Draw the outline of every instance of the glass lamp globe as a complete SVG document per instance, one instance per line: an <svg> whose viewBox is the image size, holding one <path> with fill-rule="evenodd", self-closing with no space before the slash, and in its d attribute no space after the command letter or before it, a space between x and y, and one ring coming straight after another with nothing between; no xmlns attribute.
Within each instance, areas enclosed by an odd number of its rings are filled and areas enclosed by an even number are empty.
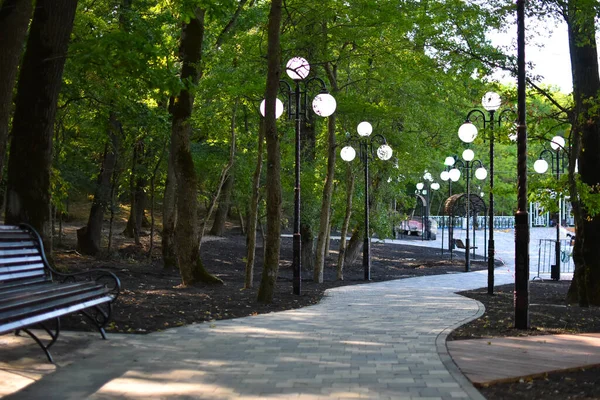
<svg viewBox="0 0 600 400"><path fill-rule="evenodd" d="M295 81L305 79L308 75L310 71L310 65L307 60L301 57L293 57L287 62L286 67L286 72L291 79Z"/></svg>
<svg viewBox="0 0 600 400"><path fill-rule="evenodd" d="M458 131L458 135L460 140L465 143L470 143L474 141L474 140L477 136L478 132L477 128L473 123L469 122L464 122L461 126Z"/></svg>
<svg viewBox="0 0 600 400"><path fill-rule="evenodd" d="M455 163L455 158L451 156L449 156L445 158L444 165L449 166L453 166Z"/></svg>
<svg viewBox="0 0 600 400"><path fill-rule="evenodd" d="M392 150L390 146L386 144L382 144L377 150L377 154L378 158L384 161L389 160L392 156Z"/></svg>
<svg viewBox="0 0 600 400"><path fill-rule="evenodd" d="M334 97L328 93L319 93L314 99L312 104L314 112L318 115L322 117L327 117L331 115L335 112L336 108L336 101Z"/></svg>
<svg viewBox="0 0 600 400"><path fill-rule="evenodd" d="M537 159L534 164L534 168L535 172L540 173L545 173L548 169L549 166L547 161L546 161L542 159Z"/></svg>
<svg viewBox="0 0 600 400"><path fill-rule="evenodd" d="M462 156L463 159L468 162L472 161L474 158L474 154L473 150L469 149L467 149L463 151Z"/></svg>
<svg viewBox="0 0 600 400"><path fill-rule="evenodd" d="M550 145L553 150L557 151L560 149L564 148L565 144L565 139L561 136L556 136L554 137L553 137L551 142Z"/></svg>
<svg viewBox="0 0 600 400"><path fill-rule="evenodd" d="M475 177L480 180L482 180L486 179L487 175L487 171L485 168L481 167L475 170Z"/></svg>
<svg viewBox="0 0 600 400"><path fill-rule="evenodd" d="M357 125L357 131L359 135L365 137L369 136L372 132L372 126L369 122L365 121L362 122Z"/></svg>
<svg viewBox="0 0 600 400"><path fill-rule="evenodd" d="M354 148L350 146L347 146L343 147L340 153L342 160L349 162L355 159L356 155L356 152Z"/></svg>
<svg viewBox="0 0 600 400"><path fill-rule="evenodd" d="M494 92L488 92L486 93L485 93L482 99L482 106L488 111L495 111L500 107L501 103L501 100L500 95Z"/></svg>
<svg viewBox="0 0 600 400"><path fill-rule="evenodd" d="M444 181L448 181L449 178L450 180L449 172L447 171L442 171L440 175L440 178Z"/></svg>
<svg viewBox="0 0 600 400"><path fill-rule="evenodd" d="M284 105L282 101L277 98L276 99L275 116L277 120L283 113L284 109ZM261 115L264 117L266 115L265 112L265 108L266 100L263 99L259 107Z"/></svg>
<svg viewBox="0 0 600 400"><path fill-rule="evenodd" d="M422 193L425 197L427 194L427 190L422 190Z"/></svg>
<svg viewBox="0 0 600 400"><path fill-rule="evenodd" d="M425 175L424 173L423 179L430 181L433 181L433 178L431 173L429 172L425 172Z"/></svg>
<svg viewBox="0 0 600 400"><path fill-rule="evenodd" d="M434 190L439 190L440 186L440 184L436 182L435 182L431 184L431 189Z"/></svg>
<svg viewBox="0 0 600 400"><path fill-rule="evenodd" d="M457 182L460 178L460 174L461 176L460 170L456 168L454 168L449 171L449 175L450 179L452 182Z"/></svg>
<svg viewBox="0 0 600 400"><path fill-rule="evenodd" d="M416 186L417 190L422 190L424 188L424 184L421 182L417 183Z"/></svg>

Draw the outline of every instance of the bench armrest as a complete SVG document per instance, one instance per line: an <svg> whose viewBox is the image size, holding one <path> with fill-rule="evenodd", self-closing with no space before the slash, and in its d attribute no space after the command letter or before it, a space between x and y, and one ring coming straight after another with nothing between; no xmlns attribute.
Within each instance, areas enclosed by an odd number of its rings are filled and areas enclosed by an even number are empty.
<svg viewBox="0 0 600 400"><path fill-rule="evenodd" d="M119 278L113 273L107 270L97 269L73 273L63 273L56 271L50 267L49 267L54 277L59 281L63 283L68 282L95 281L94 282L101 284L108 289L110 293L113 297L113 301L117 299L120 293L121 285Z"/></svg>

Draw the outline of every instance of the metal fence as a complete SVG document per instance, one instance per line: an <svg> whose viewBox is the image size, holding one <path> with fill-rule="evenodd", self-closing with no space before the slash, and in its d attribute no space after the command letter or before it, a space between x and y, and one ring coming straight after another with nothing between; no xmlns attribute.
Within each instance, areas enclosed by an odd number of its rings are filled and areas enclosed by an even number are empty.
<svg viewBox="0 0 600 400"><path fill-rule="evenodd" d="M494 216L494 229L510 229L514 228L515 224L515 216ZM438 227L448 227L450 223L451 218L447 216L431 216L432 219L436 220ZM477 216L475 226L482 229L488 226L489 216ZM466 219L463 217L453 217L453 228L464 228L466 225Z"/></svg>
<svg viewBox="0 0 600 400"><path fill-rule="evenodd" d="M550 239L539 239L538 256L538 267L537 276L532 279L541 279L540 274L551 274L551 265L555 265L556 258L555 249L556 240ZM560 239L560 273L572 273L574 270L574 265L572 257L572 253L573 247L570 239Z"/></svg>

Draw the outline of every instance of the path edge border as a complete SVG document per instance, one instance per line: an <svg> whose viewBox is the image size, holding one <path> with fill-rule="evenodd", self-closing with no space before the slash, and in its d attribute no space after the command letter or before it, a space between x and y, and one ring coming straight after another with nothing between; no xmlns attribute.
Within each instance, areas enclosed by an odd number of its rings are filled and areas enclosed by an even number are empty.
<svg viewBox="0 0 600 400"><path fill-rule="evenodd" d="M479 301L461 296L474 302L477 304L478 308L477 312L473 315L462 320L442 330L438 335L435 342L438 355L445 367L451 375L472 400L486 400L484 396L478 391L467 377L466 377L455 363L448 350L446 343L448 335L455 329L465 324L482 316L485 311L484 305Z"/></svg>

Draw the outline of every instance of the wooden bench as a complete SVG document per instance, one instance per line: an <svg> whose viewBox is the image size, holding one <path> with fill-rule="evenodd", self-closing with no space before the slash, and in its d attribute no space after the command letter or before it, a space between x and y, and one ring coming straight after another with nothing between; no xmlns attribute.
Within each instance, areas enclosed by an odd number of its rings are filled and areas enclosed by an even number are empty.
<svg viewBox="0 0 600 400"><path fill-rule="evenodd" d="M48 264L40 235L30 226L24 224L17 226L0 225L0 335L15 331L17 335L22 331L35 340L45 353L49 361L53 363L49 349L57 341L60 331L60 317L79 312L92 321L99 330L102 338L106 339L104 328L110 317L113 303L120 293L120 282L116 275L108 271L96 270L70 274L58 273ZM43 341L30 330L35 327L43 329L51 338Z"/></svg>
<svg viewBox="0 0 600 400"><path fill-rule="evenodd" d="M465 245L461 239L453 239L454 244L456 248L467 250ZM470 246L469 248L470 250L479 248L476 246Z"/></svg>

